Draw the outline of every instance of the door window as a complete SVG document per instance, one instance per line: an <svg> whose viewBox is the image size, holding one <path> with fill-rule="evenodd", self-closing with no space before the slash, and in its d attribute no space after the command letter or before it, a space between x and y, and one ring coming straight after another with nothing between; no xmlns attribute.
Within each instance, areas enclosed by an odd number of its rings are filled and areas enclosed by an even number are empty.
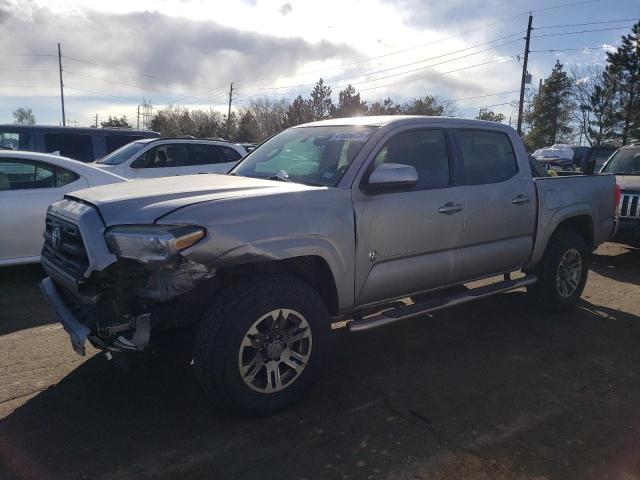
<svg viewBox="0 0 640 480"><path fill-rule="evenodd" d="M152 148L135 160L130 167L135 168L175 168L182 164L184 160L187 156L187 152L184 144L163 144Z"/></svg>
<svg viewBox="0 0 640 480"><path fill-rule="evenodd" d="M223 162L235 162L241 159L243 157L239 152L232 148L224 146L218 146L223 158Z"/></svg>
<svg viewBox="0 0 640 480"><path fill-rule="evenodd" d="M70 133L50 133L44 135L46 153L59 152L60 155L85 162L91 162L94 160L92 140L91 135Z"/></svg>
<svg viewBox="0 0 640 480"><path fill-rule="evenodd" d="M513 147L507 135L503 133L477 130L458 130L457 135L461 149L464 171L465 184L470 185L497 183L504 181L514 176L518 170L517 161Z"/></svg>
<svg viewBox="0 0 640 480"><path fill-rule="evenodd" d="M63 168L38 162L26 161L18 161L11 159L0 159L0 191L5 190L19 190L61 187L76 180L79 176L74 173Z"/></svg>
<svg viewBox="0 0 640 480"><path fill-rule="evenodd" d="M376 167L383 163L393 163L413 166L417 170L419 181L414 190L420 190L442 188L448 186L450 181L449 159L446 141L443 130L431 129L405 131L392 137L376 156L374 162Z"/></svg>

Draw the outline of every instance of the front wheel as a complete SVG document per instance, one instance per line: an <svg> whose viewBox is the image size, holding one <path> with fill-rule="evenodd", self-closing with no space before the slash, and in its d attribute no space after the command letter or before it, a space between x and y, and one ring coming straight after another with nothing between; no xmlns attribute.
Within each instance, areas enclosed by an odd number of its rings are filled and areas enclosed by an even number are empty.
<svg viewBox="0 0 640 480"><path fill-rule="evenodd" d="M551 237L545 253L539 264L532 273L538 276L538 282L528 287L528 292L538 304L547 309L561 312L570 310L575 306L581 295L586 284L590 261L590 253L582 237L574 231L566 230L559 230Z"/></svg>
<svg viewBox="0 0 640 480"><path fill-rule="evenodd" d="M277 411L299 399L314 383L327 353L329 326L327 310L320 296L307 284L287 276L271 276L246 280L221 292L202 318L195 340L194 361L198 380L208 396L234 412L251 415L262 415Z"/></svg>

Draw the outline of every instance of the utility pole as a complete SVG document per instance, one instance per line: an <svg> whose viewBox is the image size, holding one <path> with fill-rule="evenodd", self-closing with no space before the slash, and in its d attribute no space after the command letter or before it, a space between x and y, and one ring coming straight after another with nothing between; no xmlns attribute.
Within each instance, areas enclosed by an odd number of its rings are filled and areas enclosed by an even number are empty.
<svg viewBox="0 0 640 480"><path fill-rule="evenodd" d="M140 105L138 105L137 108L137 128L135 129L139 130L140 128Z"/></svg>
<svg viewBox="0 0 640 480"><path fill-rule="evenodd" d="M60 90L61 99L62 117L62 126L66 126L65 111L64 96L63 89L62 68L61 59L62 57L61 52L61 47L59 42L58 45L58 50L59 68Z"/></svg>
<svg viewBox="0 0 640 480"><path fill-rule="evenodd" d="M96 113L95 116L95 128L99 127L98 126L98 113Z"/></svg>
<svg viewBox="0 0 640 480"><path fill-rule="evenodd" d="M524 98L525 90L525 86L527 75L528 58L531 34L532 26L532 14L529 15L528 23L524 56L521 82L521 86L519 104L517 126L517 131L519 135L522 135L522 122Z"/></svg>
<svg viewBox="0 0 640 480"><path fill-rule="evenodd" d="M227 140L231 139L230 138L231 122L231 107L232 103L233 87L233 83L232 81L230 85L229 98L228 112L227 121Z"/></svg>

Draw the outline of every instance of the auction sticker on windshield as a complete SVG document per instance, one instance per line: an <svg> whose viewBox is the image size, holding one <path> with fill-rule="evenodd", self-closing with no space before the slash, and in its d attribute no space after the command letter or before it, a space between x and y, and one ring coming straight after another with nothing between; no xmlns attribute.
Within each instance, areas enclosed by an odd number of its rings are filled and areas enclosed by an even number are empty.
<svg viewBox="0 0 640 480"><path fill-rule="evenodd" d="M340 141L347 140L360 141L364 142L370 136L371 132L367 131L349 131L345 132L338 132L333 135L330 139L330 141Z"/></svg>

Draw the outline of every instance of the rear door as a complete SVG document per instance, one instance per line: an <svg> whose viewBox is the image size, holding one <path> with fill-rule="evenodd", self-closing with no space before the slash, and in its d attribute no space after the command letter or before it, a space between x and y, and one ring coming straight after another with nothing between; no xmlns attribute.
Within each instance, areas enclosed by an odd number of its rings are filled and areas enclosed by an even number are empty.
<svg viewBox="0 0 640 480"><path fill-rule="evenodd" d="M519 167L514 147L506 132L468 128L455 130L465 192L464 228L462 234L462 277L465 281L519 268L525 263L532 251L535 216L535 190L530 171Z"/></svg>
<svg viewBox="0 0 640 480"><path fill-rule="evenodd" d="M187 146L187 155L180 169L180 175L186 175L206 173L227 173L241 158L241 154L234 149L230 147L222 145L189 143Z"/></svg>
<svg viewBox="0 0 640 480"><path fill-rule="evenodd" d="M39 256L43 241L44 222L47 208L50 204L62 198L65 194L88 186L86 179L68 170L43 162L5 158L0 156L0 232L0 261L23 259Z"/></svg>
<svg viewBox="0 0 640 480"><path fill-rule="evenodd" d="M397 163L415 166L420 182L411 189L372 194L359 189L352 190L356 224L356 302L360 307L411 293L417 293L456 282L460 276L461 259L459 250L462 240L464 188L454 183L452 151L446 130L438 128L418 128L414 126L404 128L389 135L368 166L368 172L383 163Z"/></svg>
<svg viewBox="0 0 640 480"><path fill-rule="evenodd" d="M123 175L127 178L135 179L164 177L180 175L180 165L187 156L186 144L182 143L164 143L156 145L142 153L130 163L124 167Z"/></svg>

